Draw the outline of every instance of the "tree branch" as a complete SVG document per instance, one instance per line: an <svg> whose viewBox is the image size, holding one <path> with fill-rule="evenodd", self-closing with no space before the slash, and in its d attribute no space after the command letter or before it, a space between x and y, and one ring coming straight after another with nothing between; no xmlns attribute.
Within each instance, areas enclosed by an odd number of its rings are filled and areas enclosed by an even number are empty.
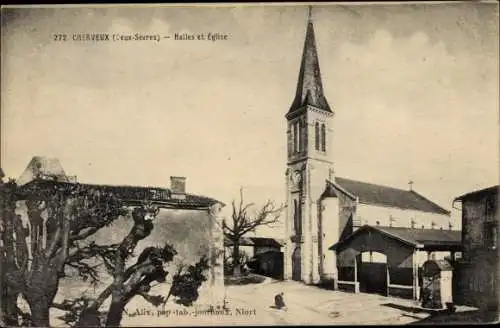
<svg viewBox="0 0 500 328"><path fill-rule="evenodd" d="M96 233L100 228L98 227L90 227L84 229L89 229L87 231L79 233L80 234L71 235L70 237L70 241L75 241L82 240Z"/></svg>
<svg viewBox="0 0 500 328"><path fill-rule="evenodd" d="M142 296L145 300L151 304L156 307L162 304L165 304L166 302L166 297L164 297L160 295L151 295L145 292L138 292L138 295Z"/></svg>

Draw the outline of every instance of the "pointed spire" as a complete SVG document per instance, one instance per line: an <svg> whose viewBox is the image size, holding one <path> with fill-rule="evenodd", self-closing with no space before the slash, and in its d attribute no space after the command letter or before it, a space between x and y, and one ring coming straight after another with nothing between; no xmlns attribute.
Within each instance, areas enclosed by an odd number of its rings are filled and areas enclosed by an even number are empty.
<svg viewBox="0 0 500 328"><path fill-rule="evenodd" d="M323 92L322 82L316 45L312 15L312 7L308 5L308 22L302 57L296 92L295 98L289 112L290 113L307 105L310 105L329 112L332 112Z"/></svg>

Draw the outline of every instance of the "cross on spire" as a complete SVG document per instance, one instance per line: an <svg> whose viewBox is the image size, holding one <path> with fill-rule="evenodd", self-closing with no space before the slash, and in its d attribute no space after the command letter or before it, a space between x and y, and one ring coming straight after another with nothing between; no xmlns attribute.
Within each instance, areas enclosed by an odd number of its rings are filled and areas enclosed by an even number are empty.
<svg viewBox="0 0 500 328"><path fill-rule="evenodd" d="M310 4L308 7L308 22L312 22L312 7Z"/></svg>

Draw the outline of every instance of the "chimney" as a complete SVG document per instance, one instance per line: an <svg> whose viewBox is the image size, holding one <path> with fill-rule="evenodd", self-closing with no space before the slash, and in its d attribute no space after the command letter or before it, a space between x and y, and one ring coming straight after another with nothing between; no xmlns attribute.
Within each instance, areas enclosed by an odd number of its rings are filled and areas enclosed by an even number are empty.
<svg viewBox="0 0 500 328"><path fill-rule="evenodd" d="M184 177L171 176L170 179L170 188L172 192L172 193L179 194L185 194L186 190L185 188L186 182L186 178Z"/></svg>
<svg viewBox="0 0 500 328"><path fill-rule="evenodd" d="M409 190L412 191L413 189L413 187L414 181L409 180L411 181L408 182L409 186Z"/></svg>

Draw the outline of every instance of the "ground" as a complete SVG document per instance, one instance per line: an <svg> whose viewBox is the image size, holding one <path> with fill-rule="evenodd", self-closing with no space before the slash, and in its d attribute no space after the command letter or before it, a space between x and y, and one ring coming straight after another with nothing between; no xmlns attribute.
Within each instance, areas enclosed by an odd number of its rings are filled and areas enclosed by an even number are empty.
<svg viewBox="0 0 500 328"><path fill-rule="evenodd" d="M347 292L329 290L292 281L277 281L260 276L261 279L251 279L256 283L227 286L216 295L216 299L225 299L229 313L215 307L215 311L210 312L206 311L213 298L212 291L202 292L196 306L186 308L171 302L163 308L155 308L137 298L132 300L127 307L128 312L124 314L122 326L181 326L280 325L385 325L426 324L425 325L479 323L485 321L474 309L460 306L455 314L430 315L428 311L422 311L414 301L372 294L359 293L355 294ZM284 292L284 299L288 308L286 311L273 308L275 295ZM55 326L61 326L62 322L56 318L63 313L53 309L51 322Z"/></svg>
<svg viewBox="0 0 500 328"><path fill-rule="evenodd" d="M259 325L365 325L369 324L378 325L388 324L399 325L420 323L427 324L451 323L452 322L463 323L464 317L473 309L459 306L456 314L444 316L432 316L427 312L418 310L416 303L410 300L380 296L380 295L360 293L356 294L345 292L328 290L291 281L276 282L268 278L264 282L257 284L227 286L225 290L227 305L231 312L225 314L222 310L208 313L195 312L195 308L188 308L186 312L179 309L176 313L174 308L169 306L170 312L156 312L144 315L124 316L123 326L171 326L194 326ZM288 308L287 311L273 309L274 297L278 292L284 292L284 298Z"/></svg>

